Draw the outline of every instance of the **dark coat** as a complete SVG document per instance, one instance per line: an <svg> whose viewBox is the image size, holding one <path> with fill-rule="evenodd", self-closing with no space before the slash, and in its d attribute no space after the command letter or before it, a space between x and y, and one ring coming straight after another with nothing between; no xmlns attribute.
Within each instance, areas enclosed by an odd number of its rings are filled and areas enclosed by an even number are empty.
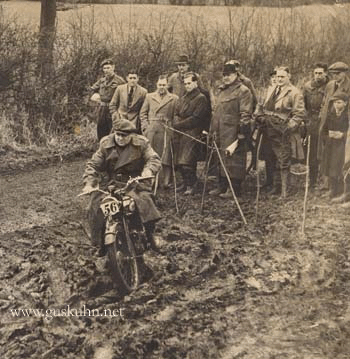
<svg viewBox="0 0 350 359"><path fill-rule="evenodd" d="M225 166L231 178L244 179L246 171L246 160L247 144L244 139L239 141L239 145L233 155L227 158L224 153L226 148L238 139L238 135L240 131L240 126L242 118L249 118L252 112L253 98L250 91L238 78L233 84L220 86L215 108L213 115L211 131L216 133L216 142L220 149L221 155L224 161ZM220 166L220 174L223 178L225 175L223 169Z"/></svg>
<svg viewBox="0 0 350 359"><path fill-rule="evenodd" d="M319 133L320 119L319 115L320 113L323 100L325 94L325 90L327 83L319 84L313 80L306 82L304 87L303 92L306 114L305 120L307 128L307 133L311 135L318 135Z"/></svg>
<svg viewBox="0 0 350 359"><path fill-rule="evenodd" d="M174 128L188 135L198 139L203 131L206 127L206 123L210 110L210 106L205 95L201 93L199 89L195 88L194 90L180 98L175 113ZM197 141L194 140L185 135L174 133L174 146L175 164L180 165L187 165L193 167L197 164L200 147Z"/></svg>
<svg viewBox="0 0 350 359"><path fill-rule="evenodd" d="M320 126L319 131L318 154L318 158L321 159L324 157L323 153L326 139L324 129L325 124L330 111L332 103L331 99L337 92L341 92L345 93L350 97L350 80L347 76L342 83L336 89L336 82L333 80L328 83L325 89L325 94L323 102L320 113ZM348 115L350 119L350 114L348 114Z"/></svg>
<svg viewBox="0 0 350 359"><path fill-rule="evenodd" d="M128 107L128 84L124 84L117 87L117 88L110 102L109 107L110 111L112 115L113 123L113 127L115 127L119 119L126 119L132 122L140 132L140 124L139 113L143 104L147 91L146 89L138 85L136 87L133 94L132 102L130 107Z"/></svg>
<svg viewBox="0 0 350 359"><path fill-rule="evenodd" d="M124 147L120 147L115 143L114 134L110 134L101 140L99 149L88 162L83 176L84 184L87 185L95 186L100 182L100 173L106 172L109 180L115 179L120 180L119 175L123 181L127 180L129 176L133 177L141 175L145 170L149 170L154 176L160 170L161 164L159 156L151 147L148 140L144 136L133 134L130 143ZM135 201L139 211L141 219L144 223L159 219L160 215L152 200L151 191L142 191L140 192L132 190L129 194Z"/></svg>
<svg viewBox="0 0 350 359"><path fill-rule="evenodd" d="M91 88L94 92L98 92L100 96L102 102L108 104L111 100L115 92L116 88L120 85L125 84L125 80L123 78L116 74L115 73L112 77L108 77L104 76L98 80L95 84L91 86Z"/></svg>
<svg viewBox="0 0 350 359"><path fill-rule="evenodd" d="M171 127L172 127L174 119L176 107L179 99L176 95L169 93L162 97L156 92L147 94L140 112L141 124L144 134L149 140L152 147L158 154L161 158L162 164L171 166L171 150L170 146L173 133L172 131L165 128L164 123Z"/></svg>
<svg viewBox="0 0 350 359"><path fill-rule="evenodd" d="M324 155L322 163L322 167L324 175L331 177L337 178L341 178L344 164L345 156L345 148L347 133L349 126L348 115L348 111L344 110L340 116L336 116L334 109L332 109L329 113L323 130L325 139L325 146L323 154ZM329 135L329 131L338 131L343 133L343 137L339 139L331 138Z"/></svg>

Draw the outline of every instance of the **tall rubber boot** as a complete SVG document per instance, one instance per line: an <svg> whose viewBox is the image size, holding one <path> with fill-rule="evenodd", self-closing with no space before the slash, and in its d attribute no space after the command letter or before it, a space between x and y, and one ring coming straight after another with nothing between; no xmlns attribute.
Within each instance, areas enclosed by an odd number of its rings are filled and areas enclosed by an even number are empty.
<svg viewBox="0 0 350 359"><path fill-rule="evenodd" d="M288 179L289 175L289 170L282 170L281 173L281 198L286 198L287 196Z"/></svg>

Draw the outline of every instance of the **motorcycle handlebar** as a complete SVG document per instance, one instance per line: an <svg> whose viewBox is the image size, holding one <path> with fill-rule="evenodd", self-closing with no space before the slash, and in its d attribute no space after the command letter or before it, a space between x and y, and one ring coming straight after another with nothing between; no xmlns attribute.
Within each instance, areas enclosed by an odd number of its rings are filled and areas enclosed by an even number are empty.
<svg viewBox="0 0 350 359"><path fill-rule="evenodd" d="M144 180L152 179L155 177L153 176L149 176L145 177L139 176L138 177L134 177L129 179L123 188L118 189L117 192L120 192L118 193L125 191L131 184ZM88 195L94 192L99 192L108 195L114 190L112 189L111 188L110 192L104 191L98 188L95 188L91 191L87 192L83 192L77 195L77 197L82 197L80 196Z"/></svg>

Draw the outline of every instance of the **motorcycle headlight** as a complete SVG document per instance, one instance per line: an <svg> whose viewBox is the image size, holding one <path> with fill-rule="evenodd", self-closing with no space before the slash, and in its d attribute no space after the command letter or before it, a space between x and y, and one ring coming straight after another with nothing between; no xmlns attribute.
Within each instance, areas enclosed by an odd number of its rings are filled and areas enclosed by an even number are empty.
<svg viewBox="0 0 350 359"><path fill-rule="evenodd" d="M123 207L127 209L131 212L135 211L136 207L135 200L130 197L124 197L123 202Z"/></svg>

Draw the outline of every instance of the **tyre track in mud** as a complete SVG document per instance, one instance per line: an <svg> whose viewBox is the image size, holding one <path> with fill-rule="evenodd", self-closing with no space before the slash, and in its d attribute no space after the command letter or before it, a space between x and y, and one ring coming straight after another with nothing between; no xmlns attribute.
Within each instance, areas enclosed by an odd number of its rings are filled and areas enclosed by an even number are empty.
<svg viewBox="0 0 350 359"><path fill-rule="evenodd" d="M253 194L242 199L241 203L249 225L243 226L231 202L207 198L203 215L199 214L201 195L188 199L179 196L180 217L175 213L172 194L159 192L158 205L164 215L156 230L162 238L163 256L147 255L146 260L154 272L154 277L129 296L121 298L111 282L103 259L97 259L94 247L90 246L82 226L87 227L85 217L86 199L77 199L81 184L84 160L1 178L0 229L0 254L2 265L0 271L0 357L5 358L131 358L181 358L310 359L347 358L350 348L349 339L350 309L348 305L350 271L349 210L327 205L314 195L310 199L305 238L299 234L301 219L302 193L284 203L277 199L261 198L259 224L255 227ZM8 310L18 308L65 309L68 305L77 310L83 307L102 310L123 309L123 317L13 317Z"/></svg>

